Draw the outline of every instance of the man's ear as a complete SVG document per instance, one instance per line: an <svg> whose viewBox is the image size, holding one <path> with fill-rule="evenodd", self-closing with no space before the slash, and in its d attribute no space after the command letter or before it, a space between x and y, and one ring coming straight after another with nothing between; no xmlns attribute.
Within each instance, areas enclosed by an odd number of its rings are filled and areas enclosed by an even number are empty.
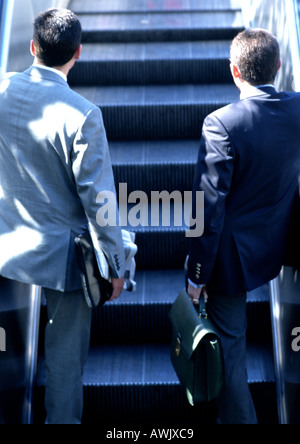
<svg viewBox="0 0 300 444"><path fill-rule="evenodd" d="M240 79L241 79L241 75L239 70L237 66L232 63L231 64L231 71L232 75L235 80Z"/></svg>
<svg viewBox="0 0 300 444"><path fill-rule="evenodd" d="M31 40L30 45L30 51L32 56L35 57L36 57L36 52L35 45L33 40Z"/></svg>
<svg viewBox="0 0 300 444"><path fill-rule="evenodd" d="M82 51L82 45L80 45L76 51L74 56L75 60L80 60L81 55Z"/></svg>

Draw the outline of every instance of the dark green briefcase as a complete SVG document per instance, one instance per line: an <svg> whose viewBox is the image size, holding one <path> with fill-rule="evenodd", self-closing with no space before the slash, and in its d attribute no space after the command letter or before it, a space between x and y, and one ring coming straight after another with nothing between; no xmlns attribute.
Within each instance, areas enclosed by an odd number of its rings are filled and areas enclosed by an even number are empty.
<svg viewBox="0 0 300 444"><path fill-rule="evenodd" d="M179 295L170 312L169 316L172 326L172 336L171 357L172 363L179 379L185 388L188 400L191 405L200 402L209 402L219 396L224 382L224 364L221 344L220 339L213 325L207 316L204 298L201 294L199 309L199 313L184 289Z"/></svg>

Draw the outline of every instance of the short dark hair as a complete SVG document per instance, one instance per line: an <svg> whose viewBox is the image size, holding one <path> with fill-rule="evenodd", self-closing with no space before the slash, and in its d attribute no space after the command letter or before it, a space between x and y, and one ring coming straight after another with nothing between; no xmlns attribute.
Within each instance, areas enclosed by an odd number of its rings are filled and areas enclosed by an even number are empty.
<svg viewBox="0 0 300 444"><path fill-rule="evenodd" d="M66 9L50 9L39 14L34 23L34 34L33 38L35 46L37 58L49 67L62 66L69 62L73 57L76 51L81 44L82 32L81 24L78 18L73 12Z"/></svg>
<svg viewBox="0 0 300 444"><path fill-rule="evenodd" d="M274 82L280 65L280 49L278 41L272 33L262 29L248 29L237 35L237 36L233 41L231 47L231 61L240 71L242 79L255 86L261 85Z"/></svg>

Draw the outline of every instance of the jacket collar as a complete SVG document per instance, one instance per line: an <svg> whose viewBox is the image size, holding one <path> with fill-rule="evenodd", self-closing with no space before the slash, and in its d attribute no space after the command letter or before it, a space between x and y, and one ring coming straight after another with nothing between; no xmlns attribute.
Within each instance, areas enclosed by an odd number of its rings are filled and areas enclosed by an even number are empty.
<svg viewBox="0 0 300 444"><path fill-rule="evenodd" d="M52 71L41 68L37 65L33 65L23 73L27 75L34 78L34 79L42 81L45 80L59 83L67 87L68 87L68 84L59 74Z"/></svg>
<svg viewBox="0 0 300 444"><path fill-rule="evenodd" d="M241 100L258 97L260 96L271 95L275 95L277 92L275 88L275 86L269 85L258 86L258 87L249 85L249 86L244 89L241 93Z"/></svg>

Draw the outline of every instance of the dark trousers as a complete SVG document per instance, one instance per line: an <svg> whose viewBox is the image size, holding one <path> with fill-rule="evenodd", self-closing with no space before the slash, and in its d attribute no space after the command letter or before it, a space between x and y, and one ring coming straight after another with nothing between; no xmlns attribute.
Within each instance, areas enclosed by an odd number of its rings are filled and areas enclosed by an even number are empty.
<svg viewBox="0 0 300 444"><path fill-rule="evenodd" d="M211 319L215 324L219 331L222 343L224 353L225 369L225 383L221 395L217 401L219 414L219 424L257 424L257 418L254 405L249 388L246 366L246 335L247 327L246 304L246 294L229 295L209 294L209 298L207 306L208 312Z"/></svg>
<svg viewBox="0 0 300 444"><path fill-rule="evenodd" d="M83 396L82 377L89 350L91 323L91 312L87 305L82 291L76 291L63 293L51 290L45 289L45 295L47 300L48 320L45 335L46 384L45 404L48 424L81 424L83 406Z"/></svg>

